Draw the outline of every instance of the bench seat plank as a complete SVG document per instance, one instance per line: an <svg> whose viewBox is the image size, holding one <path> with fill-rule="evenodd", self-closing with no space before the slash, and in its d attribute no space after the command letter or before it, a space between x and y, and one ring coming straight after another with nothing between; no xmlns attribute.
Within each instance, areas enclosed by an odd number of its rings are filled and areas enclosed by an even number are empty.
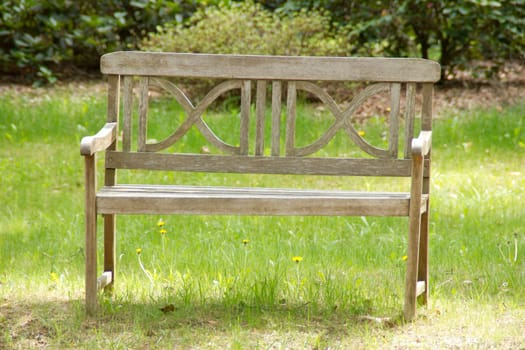
<svg viewBox="0 0 525 350"><path fill-rule="evenodd" d="M290 215L349 216L353 215L374 216L408 216L410 199L410 194L401 192L368 192L313 190L282 189L274 188L244 188L193 186L124 185L103 187L97 194L97 212L104 214L198 214L221 215ZM422 200L422 208L426 208L427 195Z"/></svg>

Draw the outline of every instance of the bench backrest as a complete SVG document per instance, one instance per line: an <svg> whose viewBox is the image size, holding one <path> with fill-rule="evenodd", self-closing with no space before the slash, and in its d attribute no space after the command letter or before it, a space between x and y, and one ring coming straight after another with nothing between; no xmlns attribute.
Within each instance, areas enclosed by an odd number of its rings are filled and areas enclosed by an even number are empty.
<svg viewBox="0 0 525 350"><path fill-rule="evenodd" d="M108 122L118 122L122 113L122 144L117 151L116 144L107 155L106 168L148 169L217 172L288 174L399 176L410 176L410 141L414 134L417 101L421 101L421 130L431 130L433 85L440 77L440 66L432 61L420 59L385 58L303 57L224 55L139 52L116 52L102 56L101 71L108 76L109 85L108 104ZM388 128L388 147L382 149L369 144L353 126L350 120L357 109L371 96L385 92L390 94ZM334 121L322 136L309 145L298 147L295 140L297 115L296 111L297 93L300 89L316 96L333 115ZM166 90L181 105L187 115L185 121L175 127L170 136L161 141L149 142L147 133L149 96L151 88ZM240 90L240 120L238 145L228 144L216 136L203 119L203 113L218 97L233 90ZM192 127L196 127L209 143L221 151L224 155L199 154L168 154L162 151L181 140ZM366 158L322 158L313 156L341 131L366 154ZM172 77L222 79L197 105L178 87L168 79ZM338 103L317 83L326 81L345 82L365 82L369 84L344 105ZM268 102L271 113L271 143L265 155L265 118ZM138 92L138 130L134 136L133 107L134 90ZM250 120L255 117L255 132L250 133ZM400 147L400 129L405 143ZM255 116L250 115L252 103L255 107ZM281 116L283 109L286 116L285 121ZM404 113L400 106L404 99ZM250 141L251 133L255 139Z"/></svg>

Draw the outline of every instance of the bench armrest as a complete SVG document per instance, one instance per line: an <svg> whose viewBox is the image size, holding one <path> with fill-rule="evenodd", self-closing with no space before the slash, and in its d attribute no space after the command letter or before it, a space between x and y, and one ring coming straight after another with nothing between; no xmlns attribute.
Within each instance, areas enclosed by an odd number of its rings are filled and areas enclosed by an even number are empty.
<svg viewBox="0 0 525 350"><path fill-rule="evenodd" d="M116 138L117 123L106 123L104 127L96 134L92 136L87 136L82 138L80 148L80 154L84 156L89 156L106 149L113 143Z"/></svg>
<svg viewBox="0 0 525 350"><path fill-rule="evenodd" d="M418 137L413 139L411 145L412 155L415 155L426 156L429 152L431 148L432 135L432 131L421 131L421 132Z"/></svg>

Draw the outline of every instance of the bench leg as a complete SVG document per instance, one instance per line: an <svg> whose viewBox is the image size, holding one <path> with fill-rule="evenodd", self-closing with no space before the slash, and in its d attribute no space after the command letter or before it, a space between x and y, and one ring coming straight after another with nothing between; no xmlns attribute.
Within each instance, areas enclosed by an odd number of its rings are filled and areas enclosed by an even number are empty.
<svg viewBox="0 0 525 350"><path fill-rule="evenodd" d="M95 155L90 156L85 156L85 242L85 282L86 304L86 311L88 315L96 314L97 306L97 220L95 192L96 188L95 165Z"/></svg>
<svg viewBox="0 0 525 350"><path fill-rule="evenodd" d="M417 288L418 276L418 269L420 237L420 216L416 218L411 218L410 221L409 236L407 258L407 264L405 288L405 298L404 315L406 320L410 321L415 317L416 309Z"/></svg>
<svg viewBox="0 0 525 350"><path fill-rule="evenodd" d="M429 287L428 264L428 245L429 223L429 205L427 202L427 208L426 212L422 215L421 222L419 249L418 276L418 281L425 281L425 290L419 297L420 304L427 305L429 293Z"/></svg>
<svg viewBox="0 0 525 350"><path fill-rule="evenodd" d="M416 302L418 290L418 280L420 253L420 247L421 221L422 217L421 210L421 204L423 185L423 159L422 155L413 154L412 172L411 195L409 214L409 227L406 276L405 287L405 293L404 316L407 321L411 321L415 318L416 310Z"/></svg>
<svg viewBox="0 0 525 350"><path fill-rule="evenodd" d="M111 294L113 290L114 281L115 277L116 265L116 216L113 214L104 215L104 272L111 272L111 282L104 287L104 291Z"/></svg>

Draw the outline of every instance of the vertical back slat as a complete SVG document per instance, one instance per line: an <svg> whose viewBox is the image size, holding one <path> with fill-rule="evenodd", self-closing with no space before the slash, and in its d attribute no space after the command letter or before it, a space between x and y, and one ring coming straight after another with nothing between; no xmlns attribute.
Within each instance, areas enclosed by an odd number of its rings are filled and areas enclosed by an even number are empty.
<svg viewBox="0 0 525 350"><path fill-rule="evenodd" d="M249 124L250 114L251 92L251 81L247 80L243 82L241 93L241 110L240 133L240 155L247 155L249 150Z"/></svg>
<svg viewBox="0 0 525 350"><path fill-rule="evenodd" d="M280 155L280 138L281 116L281 106L282 84L280 81L272 81L272 126L271 130L272 134L272 148L271 155L276 157Z"/></svg>
<svg viewBox="0 0 525 350"><path fill-rule="evenodd" d="M296 94L297 96L296 87L296 83L293 81L288 82L287 97L287 110L286 133L286 155L293 156L295 152L294 150L295 146L295 135L296 113Z"/></svg>
<svg viewBox="0 0 525 350"><path fill-rule="evenodd" d="M399 115L400 101L400 97L401 83L392 83L391 86L391 109L390 114L389 125L389 153L392 158L398 158L399 136Z"/></svg>
<svg viewBox="0 0 525 350"><path fill-rule="evenodd" d="M141 77L139 84L139 123L138 146L138 152L144 152L146 148L147 134L147 117L149 101L149 77Z"/></svg>
<svg viewBox="0 0 525 350"><path fill-rule="evenodd" d="M116 75L109 75L108 78L108 93L107 116L107 122L118 122L119 110L120 88L120 76Z"/></svg>
<svg viewBox="0 0 525 350"><path fill-rule="evenodd" d="M406 89L405 126L405 133L404 156L406 159L410 158L411 146L411 141L413 137L414 133L414 129L415 107L416 103L415 99L416 95L416 83L408 83Z"/></svg>
<svg viewBox="0 0 525 350"><path fill-rule="evenodd" d="M422 116L421 129L429 132L432 128L432 119L433 97L433 84L429 83L423 84L422 92L423 96L422 103Z"/></svg>
<svg viewBox="0 0 525 350"><path fill-rule="evenodd" d="M107 122L113 122L118 124L119 119L120 95L120 76L114 75L108 76L108 85ZM109 186L116 184L116 169L106 168L105 171L105 176L104 183ZM117 150L117 142L115 142L107 148L110 150Z"/></svg>
<svg viewBox="0 0 525 350"><path fill-rule="evenodd" d="M133 89L132 76L124 76L123 79L123 138L122 143L123 151L128 152L131 150L132 136L132 115L133 93Z"/></svg>
<svg viewBox="0 0 525 350"><path fill-rule="evenodd" d="M264 155L264 137L265 117L266 93L267 81L257 81L256 106L256 138L255 155L260 156Z"/></svg>

